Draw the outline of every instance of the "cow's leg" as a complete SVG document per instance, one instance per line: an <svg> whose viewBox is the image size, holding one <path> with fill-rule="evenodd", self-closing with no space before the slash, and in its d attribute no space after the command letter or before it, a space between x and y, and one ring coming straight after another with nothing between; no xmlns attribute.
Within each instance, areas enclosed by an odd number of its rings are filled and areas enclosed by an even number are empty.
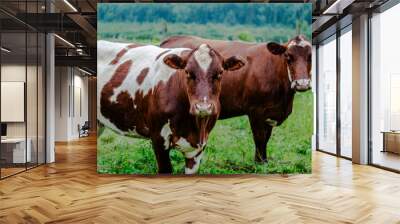
<svg viewBox="0 0 400 224"><path fill-rule="evenodd" d="M267 162L267 144L272 132L272 126L271 126L264 121L266 120L259 119L249 116L250 123L256 148L255 153L255 161L258 162L262 163Z"/></svg>
<svg viewBox="0 0 400 224"><path fill-rule="evenodd" d="M153 148L156 156L158 167L158 173L161 173L168 174L172 173L172 167L169 155L169 149L165 149L164 142L165 141L161 138L156 138L158 139L152 139Z"/></svg>

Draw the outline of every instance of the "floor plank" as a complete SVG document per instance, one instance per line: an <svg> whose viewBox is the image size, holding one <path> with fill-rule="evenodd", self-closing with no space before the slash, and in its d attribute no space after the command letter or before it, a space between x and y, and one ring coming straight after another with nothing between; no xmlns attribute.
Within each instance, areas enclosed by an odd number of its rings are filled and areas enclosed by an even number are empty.
<svg viewBox="0 0 400 224"><path fill-rule="evenodd" d="M273 175L264 176L246 175L215 177L157 177L102 175L96 174L96 139L91 137L67 144L57 144L56 163L40 167L0 181L0 223L211 223L400 223L400 175L368 166L354 165L349 161L318 152L313 153L313 175L291 175L287 176Z"/></svg>

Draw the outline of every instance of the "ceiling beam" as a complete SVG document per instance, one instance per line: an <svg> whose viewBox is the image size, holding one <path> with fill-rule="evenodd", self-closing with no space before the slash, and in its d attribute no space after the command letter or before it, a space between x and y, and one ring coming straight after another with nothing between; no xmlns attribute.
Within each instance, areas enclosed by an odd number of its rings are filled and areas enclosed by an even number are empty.
<svg viewBox="0 0 400 224"><path fill-rule="evenodd" d="M96 71L97 69L97 59L90 56L55 56L55 65L58 66L71 66L82 67L86 67L92 70L92 71Z"/></svg>

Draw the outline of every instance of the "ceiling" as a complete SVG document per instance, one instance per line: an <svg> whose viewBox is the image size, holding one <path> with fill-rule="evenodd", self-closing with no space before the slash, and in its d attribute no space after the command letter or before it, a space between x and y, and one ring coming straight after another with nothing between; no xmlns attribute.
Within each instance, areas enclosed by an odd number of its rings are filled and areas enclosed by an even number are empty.
<svg viewBox="0 0 400 224"><path fill-rule="evenodd" d="M356 17L363 13L369 12L373 12L377 8L389 1L390 0L312 0L313 5L312 34L314 43L318 42L322 38L323 38L331 33L336 31L335 25L340 28L351 23L353 17Z"/></svg>
<svg viewBox="0 0 400 224"><path fill-rule="evenodd" d="M18 33L31 32L52 32L56 33L55 43L56 65L71 65L70 61L74 61L74 66L78 66L94 74L96 73L96 37L97 17L96 10L97 0L47 0L47 5L45 0L0 0L0 19L3 38L8 39L3 41L3 45L12 50L11 53L7 54L8 58L18 58L18 56L25 56L25 35L18 35ZM27 50L29 58L31 58L30 52L34 52L36 47L28 44Z"/></svg>

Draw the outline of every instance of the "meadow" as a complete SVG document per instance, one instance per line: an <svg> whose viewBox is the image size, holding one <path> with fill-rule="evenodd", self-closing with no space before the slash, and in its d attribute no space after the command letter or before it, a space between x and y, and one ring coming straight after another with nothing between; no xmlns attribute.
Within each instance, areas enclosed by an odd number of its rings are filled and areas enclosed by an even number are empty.
<svg viewBox="0 0 400 224"><path fill-rule="evenodd" d="M97 39L104 40L122 42L151 44L158 45L162 40L175 35L193 35L211 39L230 40L237 40L247 42L266 42L273 41L282 43L286 42L297 34L302 34L311 40L311 7L299 4L290 7L284 4L193 4L187 5L173 4L100 4ZM218 121L210 135L200 167L198 174L246 174L251 173L264 174L279 173L283 174L292 173L311 173L311 140L313 125L313 93L309 91L304 93L297 93L294 102L293 112L283 124L274 128L268 146L268 163L260 164L254 162L255 147L247 115ZM98 137L98 155L97 160L99 173L122 174L157 174L157 164L150 140L133 138L121 136L106 127ZM171 150L170 155L172 162L174 174L183 174L185 162L183 154L176 150Z"/></svg>
<svg viewBox="0 0 400 224"><path fill-rule="evenodd" d="M279 173L283 174L292 173L311 173L311 140L313 119L312 115L313 105L313 96L310 91L305 93L297 93L295 98L293 112L285 122L280 126L273 129L272 135L268 144L268 156L269 162L266 164L258 164L254 162L254 152L255 148L249 123L246 116L227 119L218 121L210 135L203 159L198 174L238 174L255 173L262 174ZM137 139L120 136L111 130L106 128L98 138L98 173L125 174L157 174L157 165L150 140L142 139ZM178 150L171 150L170 157L172 161L174 174L184 174L184 157Z"/></svg>

